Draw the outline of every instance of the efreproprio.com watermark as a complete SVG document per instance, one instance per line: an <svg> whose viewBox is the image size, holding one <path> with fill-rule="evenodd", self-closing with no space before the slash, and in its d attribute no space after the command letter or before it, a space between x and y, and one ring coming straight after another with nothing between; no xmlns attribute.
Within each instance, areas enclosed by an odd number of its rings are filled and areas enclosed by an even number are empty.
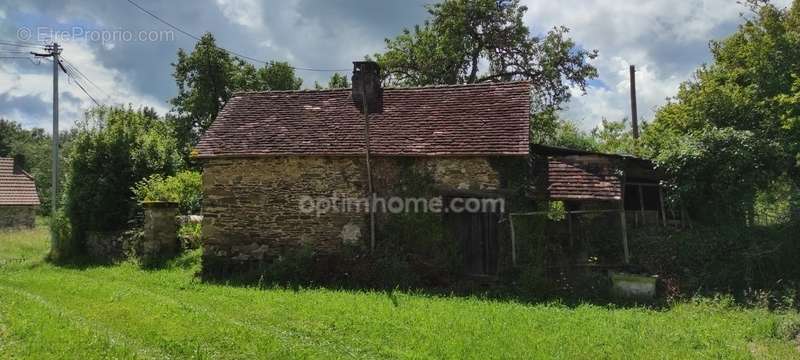
<svg viewBox="0 0 800 360"><path fill-rule="evenodd" d="M45 26L33 27L22 26L17 29L17 40L25 42L29 41L44 42L56 42L79 41L97 42L105 44L128 42L152 42L175 41L175 35L172 30L137 30L115 29L93 29L76 26L66 29L59 29Z"/></svg>
<svg viewBox="0 0 800 360"><path fill-rule="evenodd" d="M500 198L452 197L444 198L440 196L428 198L418 197L414 198L400 197L395 196L389 197L374 196L371 202L369 197L350 197L334 195L327 197L300 196L298 200L300 213L320 215L331 213L368 213L371 207L376 212L393 214L410 213L466 213L505 212L505 200Z"/></svg>

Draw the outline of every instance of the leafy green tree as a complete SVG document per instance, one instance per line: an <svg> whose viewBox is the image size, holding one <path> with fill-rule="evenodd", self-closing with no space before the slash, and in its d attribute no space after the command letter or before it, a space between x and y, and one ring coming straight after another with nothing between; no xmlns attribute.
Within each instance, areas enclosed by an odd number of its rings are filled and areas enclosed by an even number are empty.
<svg viewBox="0 0 800 360"><path fill-rule="evenodd" d="M592 135L580 129L577 124L567 119L560 118L555 111L549 111L534 115L532 118L531 125L531 142L535 144L539 144L580 150L593 151L597 151L599 145Z"/></svg>
<svg viewBox="0 0 800 360"><path fill-rule="evenodd" d="M178 88L178 95L170 101L177 114L187 120L182 132L189 132L196 128L203 131L209 127L222 107L228 100L235 89L236 85L241 85L245 80L234 76L237 69L235 60L224 50L217 48L213 35L206 32L190 54L181 49L177 52L178 60L173 64L174 70L173 74ZM187 137L191 134L183 133Z"/></svg>
<svg viewBox="0 0 800 360"><path fill-rule="evenodd" d="M406 29L394 39L386 39L387 52L374 55L385 71L387 82L411 86L437 84L451 84L493 81L526 80L531 82L536 100L534 104L537 112L555 109L570 98L570 85L585 91L587 80L597 77L597 69L587 62L596 57L597 52L576 47L574 41L567 37L568 28L562 26L554 28L541 37L531 35L522 18L528 8L519 5L519 0L447 0L428 7L431 19L411 30Z"/></svg>
<svg viewBox="0 0 800 360"><path fill-rule="evenodd" d="M601 152L610 153L621 154L638 155L640 152L632 133L631 129L628 125L628 119L625 118L620 121L610 121L606 119L602 119L601 125L594 128L591 134L598 144L597 150ZM647 123L642 123L642 131L646 131Z"/></svg>
<svg viewBox="0 0 800 360"><path fill-rule="evenodd" d="M280 62L270 61L265 67L258 69L257 74L259 82L259 88L255 90L298 90L302 85L302 79L295 76L295 70L286 62Z"/></svg>
<svg viewBox="0 0 800 360"><path fill-rule="evenodd" d="M328 88L332 89L339 88L349 88L350 84L348 80L346 75L337 73L334 73L328 82Z"/></svg>
<svg viewBox="0 0 800 360"><path fill-rule="evenodd" d="M655 119L643 137L645 149L669 175L671 185L685 203L694 203L694 214L700 217L713 213L738 221L747 221L752 214L753 200L760 190L770 188L772 180L779 178L791 179L794 189L800 187L800 67L800 0L795 0L787 9L780 9L773 5L754 0L748 2L753 14L728 38L710 43L714 62L697 70L695 77L681 86L676 97L657 112Z"/></svg>
<svg viewBox="0 0 800 360"><path fill-rule="evenodd" d="M209 127L225 104L236 91L291 90L300 89L303 80L295 76L294 69L288 63L271 61L263 67L259 68L217 47L213 35L205 33L189 54L181 48L177 55L177 62L172 64L174 68L173 76L178 88L178 95L169 101L173 107L173 113L169 117L169 121L173 126L184 153L189 154L189 148L197 142L201 134Z"/></svg>

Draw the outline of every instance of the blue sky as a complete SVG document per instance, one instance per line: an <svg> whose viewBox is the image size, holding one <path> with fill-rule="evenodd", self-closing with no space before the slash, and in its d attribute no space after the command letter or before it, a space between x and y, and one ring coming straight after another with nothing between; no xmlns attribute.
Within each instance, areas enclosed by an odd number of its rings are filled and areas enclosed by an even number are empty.
<svg viewBox="0 0 800 360"><path fill-rule="evenodd" d="M557 2L542 0L521 0L529 9L525 20L533 33L543 33L554 26L565 25L571 29L570 34L582 48L599 50L599 56L594 62L600 73L599 79L591 81L586 96L577 92L562 114L589 130L604 118L619 119L629 114L627 72L629 63L638 65L637 84L640 117L648 120L667 97L674 95L680 83L690 77L695 68L710 60L708 40L723 38L735 30L745 9L734 0L633 1L565 0ZM180 0L172 1L136 0L140 5L194 34L214 33L220 45L259 59L288 61L298 67L323 68L351 68L351 62L384 49L384 39L426 20L425 1L287 0L277 1L239 0ZM176 93L171 66L178 48L191 48L195 41L175 31L173 36L154 41L103 41L95 39L63 39L64 57L97 84L87 89L104 104L149 105L163 113L169 110L168 100ZM124 0L5 0L0 5L0 41L15 41L22 28L31 29L35 40L39 29L150 32L169 31L167 27L141 12ZM0 116L21 122L27 127L49 127L51 102L51 64L46 62L37 65L25 59L0 59ZM69 127L92 103L71 81L61 78L61 127ZM310 87L317 81L325 84L331 73L299 71L305 86ZM779 0L776 4L784 7L790 0ZM0 53L13 48L0 46Z"/></svg>

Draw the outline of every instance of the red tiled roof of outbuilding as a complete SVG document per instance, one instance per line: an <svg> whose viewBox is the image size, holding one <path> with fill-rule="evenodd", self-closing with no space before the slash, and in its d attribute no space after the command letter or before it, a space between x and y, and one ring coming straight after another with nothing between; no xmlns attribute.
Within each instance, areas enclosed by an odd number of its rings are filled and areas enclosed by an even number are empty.
<svg viewBox="0 0 800 360"><path fill-rule="evenodd" d="M609 164L591 164L572 160L567 157L549 157L547 170L548 194L551 199L564 200L620 200L622 195L622 189L620 176L614 172L615 168Z"/></svg>

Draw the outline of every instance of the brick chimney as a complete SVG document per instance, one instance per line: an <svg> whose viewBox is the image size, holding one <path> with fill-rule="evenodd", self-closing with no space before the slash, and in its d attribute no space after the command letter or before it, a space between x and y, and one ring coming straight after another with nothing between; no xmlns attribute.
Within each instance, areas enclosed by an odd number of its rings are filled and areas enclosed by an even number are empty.
<svg viewBox="0 0 800 360"><path fill-rule="evenodd" d="M13 158L13 169L12 171L16 174L22 173L26 160L23 154L15 154Z"/></svg>
<svg viewBox="0 0 800 360"><path fill-rule="evenodd" d="M382 93L380 71L379 65L373 61L357 61L353 62L352 91L352 98L354 103L363 113L363 105L364 97L366 97L367 107L368 113L373 113L380 112L382 107Z"/></svg>

